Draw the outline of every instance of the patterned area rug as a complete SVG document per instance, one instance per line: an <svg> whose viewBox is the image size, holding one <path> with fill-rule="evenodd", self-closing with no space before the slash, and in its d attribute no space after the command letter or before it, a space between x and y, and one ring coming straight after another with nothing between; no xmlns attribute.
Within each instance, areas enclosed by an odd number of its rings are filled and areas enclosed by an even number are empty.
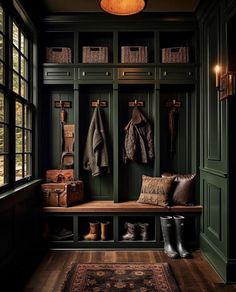
<svg viewBox="0 0 236 292"><path fill-rule="evenodd" d="M175 280L168 264L167 263L145 264L136 264L132 263L126 264L116 264L112 263L110 264L74 264L67 274L67 276L62 288L62 292L103 292L128 291L151 292L175 292L180 291Z"/></svg>

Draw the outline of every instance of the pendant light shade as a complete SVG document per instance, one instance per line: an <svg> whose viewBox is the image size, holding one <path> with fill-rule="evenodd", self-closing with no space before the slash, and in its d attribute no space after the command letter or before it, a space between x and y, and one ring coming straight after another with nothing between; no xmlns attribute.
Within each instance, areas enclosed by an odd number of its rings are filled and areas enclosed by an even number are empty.
<svg viewBox="0 0 236 292"><path fill-rule="evenodd" d="M129 15L135 14L141 12L145 7L145 0L100 0L99 3L101 8L108 13L116 15L124 16Z"/></svg>

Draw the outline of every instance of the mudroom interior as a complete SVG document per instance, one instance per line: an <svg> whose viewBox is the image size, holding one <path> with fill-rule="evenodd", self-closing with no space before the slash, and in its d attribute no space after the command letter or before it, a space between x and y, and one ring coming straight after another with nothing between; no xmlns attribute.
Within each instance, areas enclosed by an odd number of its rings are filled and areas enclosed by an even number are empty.
<svg viewBox="0 0 236 292"><path fill-rule="evenodd" d="M17 0L0 0L0 270L0 291L7 291L179 291L236 291L236 240L234 224L236 220L234 186L236 162L234 131L236 104L236 0L93 0L43 1Z"/></svg>

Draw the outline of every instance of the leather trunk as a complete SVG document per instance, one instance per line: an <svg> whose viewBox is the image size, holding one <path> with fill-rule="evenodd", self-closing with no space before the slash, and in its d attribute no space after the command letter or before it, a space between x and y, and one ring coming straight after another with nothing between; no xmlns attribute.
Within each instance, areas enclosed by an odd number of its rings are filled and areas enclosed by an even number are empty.
<svg viewBox="0 0 236 292"><path fill-rule="evenodd" d="M48 207L67 207L75 205L79 203L83 202L84 196L84 189L83 182L78 180L75 181L62 183L46 183L41 185L42 195L42 200L43 206Z"/></svg>

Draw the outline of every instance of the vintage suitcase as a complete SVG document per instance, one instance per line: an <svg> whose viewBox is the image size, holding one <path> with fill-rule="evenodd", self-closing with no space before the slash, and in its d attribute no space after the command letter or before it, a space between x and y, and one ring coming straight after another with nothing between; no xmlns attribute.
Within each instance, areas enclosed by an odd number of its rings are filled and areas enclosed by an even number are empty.
<svg viewBox="0 0 236 292"><path fill-rule="evenodd" d="M67 207L75 205L79 203L83 202L84 196L84 189L83 182L78 180L69 182L61 183L46 183L41 185L42 195L42 202L43 206L48 207Z"/></svg>
<svg viewBox="0 0 236 292"><path fill-rule="evenodd" d="M59 169L61 170L55 169L51 169L53 170L47 170L46 173L46 182L49 183L63 183L67 182L75 180L74 179L74 170L72 169Z"/></svg>

